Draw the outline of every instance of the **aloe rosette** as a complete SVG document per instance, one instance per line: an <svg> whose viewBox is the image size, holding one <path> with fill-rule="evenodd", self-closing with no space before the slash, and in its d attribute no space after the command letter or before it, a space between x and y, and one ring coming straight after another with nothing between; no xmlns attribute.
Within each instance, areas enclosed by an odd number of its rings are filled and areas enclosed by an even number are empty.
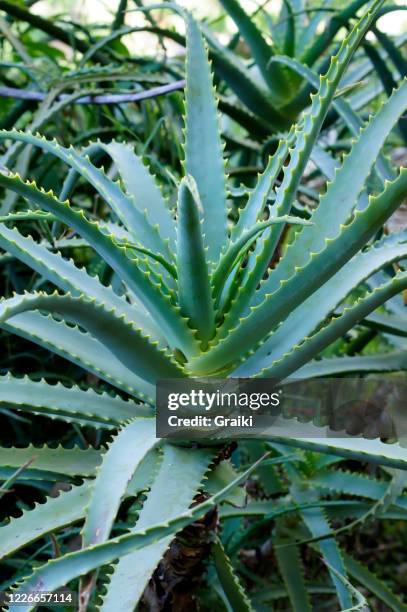
<svg viewBox="0 0 407 612"><path fill-rule="evenodd" d="M305 377L352 372L405 370L407 361L403 350L373 357L318 358L323 351L407 287L407 273L401 268L372 289L368 279L407 256L406 231L376 239L380 229L406 196L407 172L392 170L380 151L407 104L407 82L402 82L387 101L357 133L350 152L333 172L317 208L308 220L293 215L301 179L317 145L318 136L346 68L383 2L377 0L344 40L300 121L282 141L252 190L234 225L228 218L228 192L211 70L202 33L193 18L184 11L187 33L185 146L184 176L179 185L176 210L172 210L146 165L125 142L94 143L83 152L30 133L2 131L0 139L38 147L70 167L60 198L2 168L0 185L29 202L31 218L47 222L44 212L75 231L114 272L122 287L121 296L48 246L7 226L23 212L1 219L0 247L55 286L55 291L25 293L0 301L0 325L4 330L22 336L66 358L109 384L112 394L6 376L0 379L0 404L10 409L112 431L114 435L107 449L0 449L2 477L6 479L33 457L20 478L66 480L73 483L72 489L0 527L0 553L7 556L46 534L82 520L82 549L54 558L17 582L16 592L52 591L78 578L110 565L99 607L103 611L136 607L149 579L176 533L228 497L252 470L267 469L254 461L248 472L238 472L216 460L219 449L182 449L155 438L154 405L155 384L158 379L201 376ZM265 434L262 443L273 456L269 461L283 464L291 483L290 496L271 511L291 512L293 501L325 560L342 608L363 605L364 599L348 581L347 572L358 580L364 571L351 557L342 557L324 508L322 489L325 485L350 490L359 477L350 475L330 481L323 463L307 471L304 466L324 453L334 462L347 458L372 461L396 472L393 483L365 484L366 496L379 503L363 520L395 505L406 511L402 490L405 482L397 475L407 468L406 452L397 444L348 439L275 440ZM212 548L218 583L238 609L251 609L251 604L220 540ZM307 590L295 546L275 548L281 574L293 607ZM112 210L112 223L96 223L65 198L73 199L78 176L87 181ZM147 496L134 524L123 534L111 537L116 517L124 499L143 493ZM111 159L120 179L114 181L91 161L94 152L100 150ZM290 226L289 240L275 266L270 268L285 227ZM205 500L191 508L195 495L212 480L218 483ZM319 484L312 495L299 486L303 475ZM400 333L396 316L386 314L386 331ZM338 312L354 288L361 297ZM258 508L261 517L271 513L269 501ZM377 591L377 579L369 574L367 582ZM294 464L289 446L297 447ZM293 587L291 567L299 579ZM83 477L83 484L75 485L75 476ZM32 610L35 603L27 603L22 610ZM85 603L90 590L81 590Z"/></svg>

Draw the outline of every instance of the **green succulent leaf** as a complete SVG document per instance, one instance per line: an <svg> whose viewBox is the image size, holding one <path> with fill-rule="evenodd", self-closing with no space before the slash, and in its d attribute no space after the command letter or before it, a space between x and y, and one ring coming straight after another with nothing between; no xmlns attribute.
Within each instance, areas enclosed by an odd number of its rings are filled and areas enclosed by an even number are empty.
<svg viewBox="0 0 407 612"><path fill-rule="evenodd" d="M332 57L330 66L326 74L320 77L320 86L317 94L313 96L311 107L304 115L302 123L295 128L295 144L290 154L289 163L284 168L284 177L276 193L276 199L270 210L271 216L279 216L289 213L294 203L301 178L331 103L338 85L352 56L363 38L373 19L376 11L380 8L383 0L377 0L344 40L336 56ZM222 328L222 337L234 327L243 314L247 314L255 290L265 274L279 241L282 229L277 227L267 231L263 239L262 250L257 256L255 263L244 285L237 294ZM269 284L266 280L257 296L257 301L262 298L269 289ZM356 204L352 200L351 207Z"/></svg>
<svg viewBox="0 0 407 612"><path fill-rule="evenodd" d="M82 532L83 547L87 548L108 539L119 508L130 481L137 468L147 453L160 442L155 436L155 423L153 419L136 419L120 431L108 448L99 467L92 487L89 505L86 509L85 522Z"/></svg>
<svg viewBox="0 0 407 612"><path fill-rule="evenodd" d="M90 486L88 482L81 485L72 487L70 491L60 491L58 496L47 498L46 502L37 504L34 508L24 512L21 516L11 518L10 522L0 527L1 540L0 549L0 555L2 559L39 538L62 527L75 523L83 517L84 508L90 499Z"/></svg>
<svg viewBox="0 0 407 612"><path fill-rule="evenodd" d="M291 352L287 354L267 368L263 369L260 375L262 377L272 376L278 379L285 377L296 371L332 342L343 335L349 330L386 301L407 287L407 272L396 275L393 279L377 288L365 297L360 299L354 306L346 308L340 316L334 319L319 331L298 346L294 347Z"/></svg>
<svg viewBox="0 0 407 612"><path fill-rule="evenodd" d="M333 376L345 374L354 374L380 372L389 372L402 371L407 369L407 352L405 351L390 353L384 353L375 355L329 358L313 361L297 370L295 374L296 378L313 378L323 376Z"/></svg>
<svg viewBox="0 0 407 612"><path fill-rule="evenodd" d="M265 209L267 204L267 199L274 186L288 155L290 146L294 143L294 130L292 129L286 138L280 140L277 148L275 152L270 158L264 172L259 176L255 187L251 193L245 206L239 213L239 217L231 232L231 237L235 240L240 237L243 232L253 227L261 218L261 216Z"/></svg>
<svg viewBox="0 0 407 612"><path fill-rule="evenodd" d="M312 216L313 225L302 230L295 238L295 249L288 248L279 266L264 284L256 299L257 304L264 294L278 286L278 282L288 277L294 270L295 266L302 266L306 261L309 253L318 253L327 240L335 237L342 224L346 223L357 201L358 197L371 170L383 144L402 111L407 104L407 80L394 93L391 98L371 120L353 146L351 152L337 172L333 182L329 184L326 193L321 199L318 207ZM357 165L357 174L354 170Z"/></svg>
<svg viewBox="0 0 407 612"><path fill-rule="evenodd" d="M271 97L277 103L281 103L285 98L287 91L287 86L284 72L274 66L271 69L269 63L274 54L274 50L266 41L253 20L247 15L242 7L237 0L219 0L229 15L235 22L240 34L246 42L258 67L263 78L270 90Z"/></svg>
<svg viewBox="0 0 407 612"><path fill-rule="evenodd" d="M292 608L294 612L308 611L312 610L304 578L304 569L300 558L299 549L296 547L288 548L275 548L275 553L280 573L283 579Z"/></svg>
<svg viewBox="0 0 407 612"><path fill-rule="evenodd" d="M331 44L335 36L341 28L348 23L350 19L354 18L359 10L367 4L368 4L368 0L353 0L344 9L333 16L321 34L313 40L312 44L306 49L301 59L302 63L311 66L321 57L323 53ZM377 4L374 5L375 10L379 11L383 3Z"/></svg>
<svg viewBox="0 0 407 612"><path fill-rule="evenodd" d="M97 278L89 275L86 270L77 268L73 262L65 259L58 253L53 253L46 247L36 242L30 237L24 237L14 227L13 231L0 223L0 245L4 250L13 255L64 291L68 291L77 296L84 295L104 302L121 313L129 317L140 327L154 337L158 330L151 318L146 311L139 309L133 305L129 305L126 301L115 294L112 289L101 284Z"/></svg>
<svg viewBox="0 0 407 612"><path fill-rule="evenodd" d="M394 612L404 612L407 610L407 606L401 602L399 598L374 574L363 564L348 554L344 552L344 559L347 570L354 579L366 588Z"/></svg>
<svg viewBox="0 0 407 612"><path fill-rule="evenodd" d="M94 422L96 426L111 428L117 427L121 423L137 416L152 416L149 408L122 399L105 393L97 393L90 389L84 391L77 387L66 387L61 384L51 385L43 381L34 381L27 378L17 378L7 375L0 378L0 406L22 411L64 419L71 419L90 423Z"/></svg>
<svg viewBox="0 0 407 612"><path fill-rule="evenodd" d="M375 243L372 247L359 253L340 269L335 275L308 298L284 320L276 331L237 369L236 374L241 375L255 374L259 367L266 367L274 361L283 357L291 348L310 336L346 297L351 291L360 286L367 278L386 266L405 257L407 252L406 231L398 234L392 234Z"/></svg>
<svg viewBox="0 0 407 612"><path fill-rule="evenodd" d="M53 448L45 446L38 447L30 446L23 448L0 448L0 466L6 467L14 470L19 468L30 461L29 469L22 474L25 478L29 479L37 471L42 474L48 475L50 480L55 480L53 474L57 475L76 476L94 476L97 467L101 460L101 451L91 448L84 450L77 447L73 448L64 448L60 446Z"/></svg>
<svg viewBox="0 0 407 612"><path fill-rule="evenodd" d="M229 242L227 249L221 257L218 265L214 271L212 277L212 281L215 288L215 295L218 295L222 289L229 273L233 270L235 266L244 256L259 234L260 234L273 225L308 225L310 221L296 217L286 215L281 217L271 218L266 221L257 223L249 229L243 232L237 240Z"/></svg>
<svg viewBox="0 0 407 612"><path fill-rule="evenodd" d="M226 194L223 152L219 134L217 108L213 87L213 81L208 60L208 56L202 36L198 26L189 13L186 17L187 35L186 87L185 102L186 108L185 131L185 167L186 173L195 179L203 209L203 232L205 239L205 244L208 248L208 261L214 264L218 261L221 251L225 244L227 236L227 223Z"/></svg>
<svg viewBox="0 0 407 612"><path fill-rule="evenodd" d="M215 329L214 324L214 309L207 261L205 252L200 213L201 204L195 181L189 176L183 179L180 185L178 202L177 249L178 291L181 312L190 319L192 327L198 330L199 337L205 344L213 337Z"/></svg>
<svg viewBox="0 0 407 612"><path fill-rule="evenodd" d="M166 351L158 348L156 344L150 342L147 337L122 315L117 315L114 309L109 309L95 300L87 300L83 297L75 298L69 295L36 293L16 296L7 300L0 301L0 323L5 322L15 315L29 311L36 310L59 314L81 325L107 347L124 365L147 381L154 382L157 376L168 377L177 377L182 376L182 370L172 361Z"/></svg>
<svg viewBox="0 0 407 612"><path fill-rule="evenodd" d="M253 608L248 597L235 572L230 559L228 557L220 540L218 538L212 546L212 552L218 577L223 590L232 609L237 612L251 612Z"/></svg>
<svg viewBox="0 0 407 612"><path fill-rule="evenodd" d="M224 338L220 338L213 348L191 362L192 370L199 375L209 372L216 372L231 365L231 355L235 356L248 350L259 341L302 302L325 282L366 244L367 240L377 232L385 221L397 208L404 198L407 184L407 172L402 170L398 178L392 183L387 184L385 190L377 197L371 198L367 209L356 212L352 221L342 229L336 239L326 240L326 246L320 252L311 254L308 264L302 268L297 269L295 275L281 282L279 287L275 292L268 294L260 305L253 308L250 315L241 321L240 325ZM403 288L404 278L400 276L394 287L389 290L389 298ZM373 310L376 297L372 296L372 301L366 302L367 313L359 315L361 319ZM387 299L387 290L383 291L378 305ZM364 307L362 305L354 314L362 312Z"/></svg>
<svg viewBox="0 0 407 612"><path fill-rule="evenodd" d="M326 430L302 424L303 432L309 429L309 437L293 439L287 438L276 438L271 431L265 431L262 435L263 439L273 439L280 444L283 444L307 450L334 455L348 459L353 459L359 461L364 461L379 465L383 465L398 469L407 469L407 460L405 448L397 443L384 443L378 440L373 440L345 438L336 438L331 440L327 440L317 437L318 432L323 432Z"/></svg>
<svg viewBox="0 0 407 612"><path fill-rule="evenodd" d="M26 510L18 517L13 517L5 524L0 527L1 538L0 549L0 556L3 558L15 552L39 538L83 519L91 498L92 488L92 482L86 481L82 485L74 486L69 490L61 490L56 497L48 497L44 503L40 503ZM139 466L130 482L125 496L133 496L148 489L151 482L151 475L160 463L160 456L156 453L148 453Z"/></svg>
<svg viewBox="0 0 407 612"><path fill-rule="evenodd" d="M349 595L349 591L340 579L338 579L338 575L345 575L345 568L339 547L333 536L332 530L322 508L315 508L305 509L301 510L302 519L314 538L318 538L320 550L325 562L329 568L332 580L335 586L340 604L343 610L350 606L352 601ZM294 463L285 464L285 468L290 476L292 481L290 488L290 492L293 498L296 503L303 503L316 502L319 496L311 489L298 483L300 474L298 469ZM324 539L319 540L319 536L324 536ZM333 568L336 572L331 572ZM283 453L287 452L284 448Z"/></svg>
<svg viewBox="0 0 407 612"><path fill-rule="evenodd" d="M7 331L16 334L45 348L90 372L99 378L106 381L116 388L121 390L152 405L155 389L154 385L146 381L127 368L111 351L92 336L75 327L69 326L62 321L54 320L51 315L45 316L35 312L27 312L14 316L0 326Z"/></svg>

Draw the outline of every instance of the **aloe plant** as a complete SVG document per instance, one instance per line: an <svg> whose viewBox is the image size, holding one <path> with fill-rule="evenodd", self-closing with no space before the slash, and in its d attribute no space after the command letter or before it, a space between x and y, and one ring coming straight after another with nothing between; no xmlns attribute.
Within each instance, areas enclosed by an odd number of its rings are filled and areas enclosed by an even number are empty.
<svg viewBox="0 0 407 612"><path fill-rule="evenodd" d="M216 505L236 494L236 486L257 470L267 470L253 457L246 472L222 461L222 448L179 448L155 437L154 408L155 383L158 379L203 376L303 377L348 372L402 370L407 366L404 352L384 354L374 360L365 356L317 359L325 349L407 287L407 276L403 268L370 291L366 281L379 271L407 257L406 232L375 239L380 229L406 196L407 174L403 169L388 181L376 159L407 103L407 82L403 82L360 132L309 221L292 215L302 177L339 84L354 53L383 3L377 0L343 42L302 119L280 143L233 225L228 217L228 193L214 91L207 52L199 27L188 13L183 12L187 26L185 159L176 208L171 208L149 170L128 144L95 142L83 151L64 147L33 133L0 131L0 140L38 147L70 167L59 197L3 168L0 173L0 185L28 201L30 218L46 223L57 221L75 231L70 240L89 245L115 274L117 292L51 249L51 244L40 242L7 225L18 222L19 214L1 219L0 247L32 269L53 290L17 294L0 302L0 325L4 330L24 337L69 360L109 384L109 394L6 375L0 379L0 402L5 408L111 432L113 436L106 449L46 448L1 449L1 478L71 483L72 489L0 527L1 554L9 555L43 536L81 521L82 549L52 559L15 578L16 591L54 590L82 576L80 592L82 609L86 607L98 578L104 585L98 605L103 610L132 609L140 602L150 577L177 532L206 515ZM320 514L304 509L302 519L326 563L342 608L365 602L349 581L344 562L317 497L305 495L298 485L297 457L316 457L314 452L378 463L387 469L406 470L406 454L400 445L358 439L274 439L266 431L260 446L269 453L269 463L283 463L292 482L291 499L283 501L283 514L303 505L314 504ZM212 546L217 583L234 609L252 609L222 541ZM92 221L73 203L78 176L88 182L111 210L111 223ZM293 604L307 587L299 581L294 594L286 568L292 556L279 547L279 565ZM120 179L115 181L90 160L97 150L110 157ZM357 302L332 316L354 288L361 294ZM392 504L405 484L397 476L388 504ZM116 517L122 511L131 520L124 534ZM279 258L281 234L288 225L290 238ZM140 505L131 512L123 501L136 497ZM395 331L398 323L388 314L387 331ZM359 567L349 561L349 575L360 575ZM197 492L204 490L207 496L191 507ZM296 459L286 450L290 445L298 448ZM27 603L22 609L33 609L34 603Z"/></svg>
<svg viewBox="0 0 407 612"><path fill-rule="evenodd" d="M205 30L211 48L216 75L226 82L240 104L239 109L234 109L231 100L224 99L225 109L233 118L253 132L268 134L288 128L302 110L308 105L312 87L297 74L280 63L287 56L320 73L325 71L329 63L329 54L336 51L337 35L357 17L358 11L369 3L365 0L358 0L341 3L338 7L327 1L317 6L310 2L287 0L281 3L281 12L273 19L266 7L257 9L252 17L248 14L239 0L218 0L222 7L234 22L238 31L228 46L222 46L209 30ZM349 101L354 110L365 110L370 102L377 98L380 88L375 88L367 77L371 76L374 69L380 74L377 63L372 64L361 56L356 59L343 84L350 93ZM398 47L404 44L406 38L402 35L399 40L386 39L391 46L380 50L381 54L377 61L384 61L395 54L400 58ZM234 51L239 38L247 45L249 55L248 63ZM397 6L383 8L376 18L388 12L399 10Z"/></svg>

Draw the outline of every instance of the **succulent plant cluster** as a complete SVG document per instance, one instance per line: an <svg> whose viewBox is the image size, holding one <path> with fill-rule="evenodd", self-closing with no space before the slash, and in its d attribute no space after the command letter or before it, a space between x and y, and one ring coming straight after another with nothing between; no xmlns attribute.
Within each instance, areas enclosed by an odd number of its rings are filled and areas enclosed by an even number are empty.
<svg viewBox="0 0 407 612"><path fill-rule="evenodd" d="M407 453L399 443L347 438L284 439L262 434L257 441L239 442L239 461L230 461L228 444L178 446L155 437L155 385L159 379L193 377L309 378L406 370L407 360L404 339L407 329L398 301L407 287L407 231L386 234L382 228L407 196L407 171L393 167L382 148L398 129L407 105L407 81L401 79L368 119L343 95L369 71L356 53L383 11L383 0L372 1L320 70L320 78L311 70L339 32L367 2L354 2L331 17L323 34L313 39L322 15L297 20L302 2L284 1L280 25L273 25L273 49L236 0L221 0L245 39L269 92L249 80L231 49L221 49L206 25L201 28L189 12L179 9L186 27L184 150L168 182L161 181L126 139L100 138L84 146L65 146L38 133L41 121L24 130L2 129L0 139L7 147L0 171L0 186L5 190L0 227L0 245L6 267L12 263L23 276L30 268L36 280L29 291L5 292L0 304L0 326L8 337L20 337L70 362L83 375L78 385L20 376L12 369L0 377L0 405L7 412L54 420L78 431L96 431L96 441L85 449L50 445L0 448L0 474L6 490L11 482L66 483L69 487L0 526L0 555L5 559L22 559L6 584L15 593L50 592L79 580L80 610L168 609L153 587L156 567L165 578L174 610L196 601L173 566L176 553L185 565L191 549L206 550L206 570L214 591L199 583L202 600L220 610L261 610L280 597L296 611L312 610L316 595L336 597L341 609L366 610L366 598L352 583L362 584L393 610L406 608L366 567L342 549L341 533L381 518L406 519L405 476ZM238 188L226 170L219 113L234 106L215 92L209 55L219 89L223 80L248 108L235 111L245 126L263 134L281 133L257 178ZM270 540L283 588L258 588L238 553L273 522ZM368 354L355 350L336 352L332 349L350 335L354 346L374 330L396 339L392 349ZM325 560L329 582L305 580L300 552L302 543ZM50 178L31 180L23 153L45 155L49 163L69 169ZM338 119L349 136L345 155L339 160L326 145L327 132ZM307 207L302 198L312 163L323 177L324 186ZM32 561L24 552L51 533L58 554ZM378 464L377 479L348 469L348 460ZM80 544L72 550L67 545L71 533L80 533ZM34 601L8 609L32 610ZM250 486L259 486L263 496L250 495ZM110 42L122 31L118 26L109 37ZM394 44L387 53L398 58ZM236 155L227 148L228 162ZM101 43L92 52L102 54ZM354 70L346 81L350 62ZM215 525L207 529L208 515Z"/></svg>

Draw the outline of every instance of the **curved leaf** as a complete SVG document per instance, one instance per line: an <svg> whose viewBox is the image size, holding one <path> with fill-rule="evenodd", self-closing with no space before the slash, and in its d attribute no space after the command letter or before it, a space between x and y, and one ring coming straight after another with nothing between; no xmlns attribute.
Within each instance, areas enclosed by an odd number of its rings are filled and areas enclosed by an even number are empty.
<svg viewBox="0 0 407 612"><path fill-rule="evenodd" d="M30 470L37 470L43 472L48 472L50 476L54 473L59 475L74 476L93 476L101 460L102 451L91 448L83 450L76 447L68 449L61 446L53 448L46 446L36 447L31 445L23 448L8 448L0 447L0 466L16 469L19 468L27 462L31 460L30 469L26 472L28 478L30 475Z"/></svg>
<svg viewBox="0 0 407 612"><path fill-rule="evenodd" d="M0 223L0 246L60 288L75 295L84 295L104 302L115 308L118 313L122 313L133 321L148 334L152 334L153 338L161 335L148 313L134 305L129 305L126 300L115 294L111 288L103 286L97 278L89 275L86 270L77 268L73 261L64 259L59 253L52 253L44 246L36 242L30 237L24 237L14 227L13 231Z"/></svg>
<svg viewBox="0 0 407 612"><path fill-rule="evenodd" d="M223 590L230 605L232 610L235 612L252 612L253 609L247 595L236 574L220 540L218 538L212 546L212 552L218 577Z"/></svg>
<svg viewBox="0 0 407 612"><path fill-rule="evenodd" d="M92 487L90 502L85 514L85 522L82 533L83 548L108 540L112 526L129 483L138 466L144 457L159 441L155 436L155 423L153 419L137 419L122 429L114 439L104 455L102 463L99 467Z"/></svg>
<svg viewBox="0 0 407 612"><path fill-rule="evenodd" d="M407 370L407 351L372 355L331 358L322 359L317 361L312 361L294 372L296 379L310 378L341 375L348 373L356 373L387 372Z"/></svg>
<svg viewBox="0 0 407 612"><path fill-rule="evenodd" d="M68 417L82 419L96 425L113 428L118 426L122 422L138 416L152 416L149 408L103 393L97 393L91 389L84 391L77 387L66 387L61 384L51 385L43 381L34 381L27 378L16 378L10 375L0 376L0 405L8 408L61 418Z"/></svg>
<svg viewBox="0 0 407 612"><path fill-rule="evenodd" d="M62 321L57 321L50 316L44 316L37 312L27 312L12 317L6 323L0 324L0 327L11 333L16 334L45 348L90 372L99 378L106 381L115 387L154 406L155 387L130 370L109 350L92 336L82 331L77 327L68 326Z"/></svg>
<svg viewBox="0 0 407 612"><path fill-rule="evenodd" d="M160 377L178 377L182 375L182 370L172 361L166 352L157 348L156 344L151 343L133 324L122 316L118 316L113 309L108 309L101 303L81 297L77 298L67 295L33 293L17 296L0 302L0 323L4 323L9 319L18 314L33 310L41 310L52 313L57 313L82 326L93 335L112 352L125 366L134 371L142 378L153 383Z"/></svg>

